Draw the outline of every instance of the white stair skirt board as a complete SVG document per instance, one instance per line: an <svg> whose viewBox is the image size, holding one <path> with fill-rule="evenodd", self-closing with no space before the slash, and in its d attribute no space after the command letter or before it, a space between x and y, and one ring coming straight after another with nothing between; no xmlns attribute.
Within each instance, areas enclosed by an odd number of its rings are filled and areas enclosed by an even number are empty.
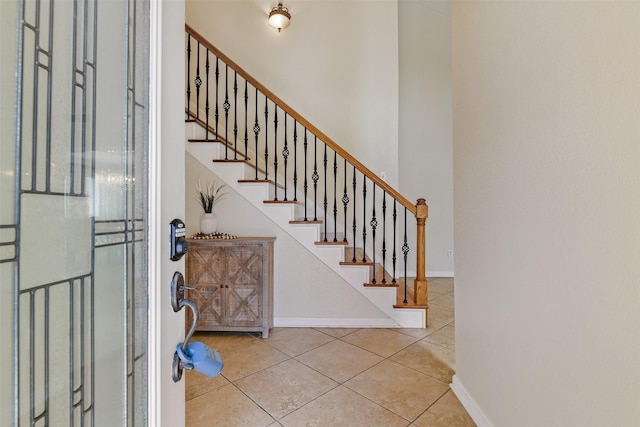
<svg viewBox="0 0 640 427"><path fill-rule="evenodd" d="M238 162L220 163L211 161L221 155L224 159L224 151L216 149L223 144L199 143L186 143L186 151L219 177L230 187L236 191L282 229L339 275L355 289L382 311L390 319L383 327L425 328L426 322L426 314L424 309L398 309L392 308L396 301L396 287L366 287L362 285L369 280L369 266L355 266L349 265L343 266L339 264L344 258L344 248L340 246L326 246L314 244L319 240L321 225L317 224L289 224L295 217L296 209L293 204L265 204L264 200L269 199L269 183L239 183L238 180L255 178L243 163ZM194 133L193 129L188 129L186 134L190 135ZM187 127L194 126L199 126L191 122ZM372 319L360 319L364 322ZM353 322L359 319L348 319ZM346 319L336 319L341 321Z"/></svg>
<svg viewBox="0 0 640 427"><path fill-rule="evenodd" d="M458 399L467 411L478 427L493 427L493 425L488 418L467 391L463 384L458 379L456 375L454 375L450 387Z"/></svg>

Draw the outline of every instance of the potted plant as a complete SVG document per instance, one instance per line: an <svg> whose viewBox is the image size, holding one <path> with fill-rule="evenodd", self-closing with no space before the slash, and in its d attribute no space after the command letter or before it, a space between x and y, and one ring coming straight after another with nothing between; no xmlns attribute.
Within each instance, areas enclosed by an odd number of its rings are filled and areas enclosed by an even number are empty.
<svg viewBox="0 0 640 427"><path fill-rule="evenodd" d="M215 180L209 182L203 187L199 179L196 184L196 198L204 211L200 221L200 231L204 234L210 234L217 231L217 219L212 209L223 199L226 193L221 191L225 186L225 184L221 184Z"/></svg>

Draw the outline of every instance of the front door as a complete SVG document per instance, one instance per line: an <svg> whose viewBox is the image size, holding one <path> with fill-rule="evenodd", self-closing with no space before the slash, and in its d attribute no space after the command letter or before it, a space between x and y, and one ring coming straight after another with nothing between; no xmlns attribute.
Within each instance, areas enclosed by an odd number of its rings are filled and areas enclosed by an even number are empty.
<svg viewBox="0 0 640 427"><path fill-rule="evenodd" d="M162 5L148 0L1 0L0 5L1 46L0 113L0 367L0 425L32 426L159 425L161 419L171 425L182 424L183 388L171 383L170 353L180 339L181 327L163 331L163 324L179 324L183 318L163 308L164 285L150 280L164 280L168 269L184 270L182 263L171 263L158 245L167 245L168 224L156 209L165 206L160 201L161 182L157 182L161 145L160 102L157 70L152 67L162 49ZM163 198L171 200L174 216L183 213L184 200L178 186L168 186ZM184 165L179 162L165 177L183 181ZM182 116L179 110L174 119L179 123Z"/></svg>

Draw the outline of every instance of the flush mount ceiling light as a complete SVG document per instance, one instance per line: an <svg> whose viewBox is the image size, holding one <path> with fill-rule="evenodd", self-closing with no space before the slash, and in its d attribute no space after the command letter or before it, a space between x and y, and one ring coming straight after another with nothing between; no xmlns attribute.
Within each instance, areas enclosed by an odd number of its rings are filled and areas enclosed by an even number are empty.
<svg viewBox="0 0 640 427"><path fill-rule="evenodd" d="M291 16L286 7L283 7L281 1L276 8L275 6L271 11L269 15L269 24L280 32L284 28L288 26L290 22Z"/></svg>

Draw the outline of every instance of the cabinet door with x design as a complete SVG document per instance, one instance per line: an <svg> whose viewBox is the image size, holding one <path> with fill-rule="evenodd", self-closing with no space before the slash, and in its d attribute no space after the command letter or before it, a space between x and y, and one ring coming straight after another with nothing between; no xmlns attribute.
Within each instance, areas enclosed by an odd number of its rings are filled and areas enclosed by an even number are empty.
<svg viewBox="0 0 640 427"><path fill-rule="evenodd" d="M268 331L273 325L273 238L240 238L231 240L189 240L190 249L187 258L187 282L193 289L188 290L186 297L195 302L200 312L200 319L196 330L205 331L261 331L264 337L268 337ZM193 320L188 317L187 325Z"/></svg>

